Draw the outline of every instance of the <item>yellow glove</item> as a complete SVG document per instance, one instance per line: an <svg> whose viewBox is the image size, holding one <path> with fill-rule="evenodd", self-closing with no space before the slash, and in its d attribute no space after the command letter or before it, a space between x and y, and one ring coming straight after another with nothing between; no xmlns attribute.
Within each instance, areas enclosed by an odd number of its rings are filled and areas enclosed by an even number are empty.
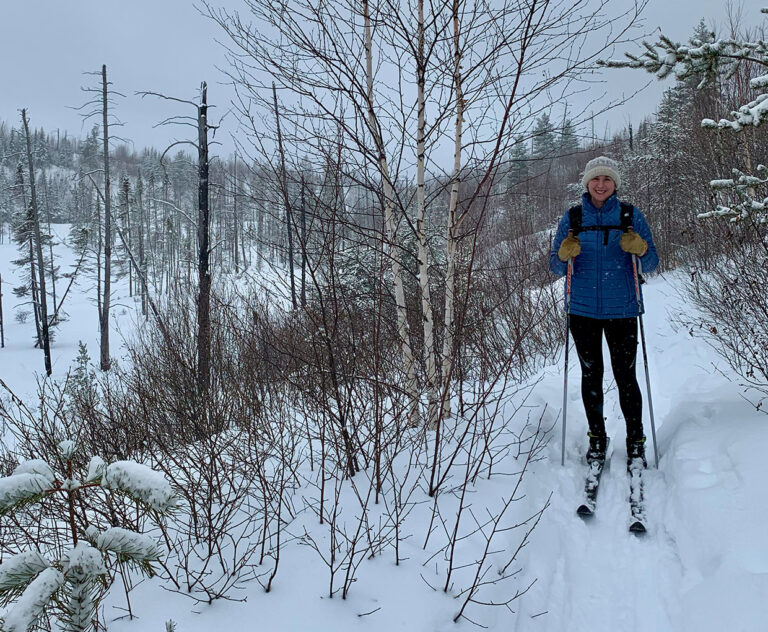
<svg viewBox="0 0 768 632"><path fill-rule="evenodd" d="M620 246L623 251L633 255L642 256L648 251L648 243L637 233L630 228L626 233L622 234L620 241Z"/></svg>
<svg viewBox="0 0 768 632"><path fill-rule="evenodd" d="M569 231L568 235L562 242L558 251L558 258L564 263L570 259L579 255L581 251L580 241L577 237L573 235L573 231Z"/></svg>

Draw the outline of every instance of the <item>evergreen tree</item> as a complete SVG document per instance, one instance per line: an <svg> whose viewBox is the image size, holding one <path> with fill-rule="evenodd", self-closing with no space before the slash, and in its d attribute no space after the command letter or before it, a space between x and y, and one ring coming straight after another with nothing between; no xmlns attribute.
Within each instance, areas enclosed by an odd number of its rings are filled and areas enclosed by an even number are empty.
<svg viewBox="0 0 768 632"><path fill-rule="evenodd" d="M579 143L575 127L571 119L566 119L560 131L558 142L558 152L561 157L565 157L572 158L572 155L579 151Z"/></svg>
<svg viewBox="0 0 768 632"><path fill-rule="evenodd" d="M519 194L521 188L517 185L523 185L523 189L527 192L527 183L530 173L530 156L525 139L521 136L517 136L509 154L509 168L507 178L507 189L513 189Z"/></svg>
<svg viewBox="0 0 768 632"><path fill-rule="evenodd" d="M536 121L533 133L533 138L532 155L535 160L541 161L541 164L545 164L557 155L558 145L557 136L548 114L543 113ZM538 166L537 171L541 172L545 170Z"/></svg>
<svg viewBox="0 0 768 632"><path fill-rule="evenodd" d="M20 268L20 274L23 284L12 289L14 294L18 298L28 298L33 308L36 330L36 345L42 348L42 335L39 308L38 279L34 240L34 233L30 207L25 182L24 168L20 160L16 169L14 184L14 195L16 202L12 226L13 238L19 249L20 257L11 263Z"/></svg>
<svg viewBox="0 0 768 632"><path fill-rule="evenodd" d="M94 125L86 138L80 145L80 166L83 171L89 172L99 168L99 163L101 156L100 133L100 129L98 125Z"/></svg>

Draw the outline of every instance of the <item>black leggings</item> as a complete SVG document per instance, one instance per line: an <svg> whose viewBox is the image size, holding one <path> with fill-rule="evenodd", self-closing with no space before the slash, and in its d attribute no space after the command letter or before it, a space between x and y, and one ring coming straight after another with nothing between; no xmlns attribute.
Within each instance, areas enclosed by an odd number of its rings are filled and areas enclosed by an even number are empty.
<svg viewBox="0 0 768 632"><path fill-rule="evenodd" d="M603 412L603 374L604 370L602 346L602 335L604 331L610 354L612 367L618 390L620 406L626 422L627 436L628 440L637 440L643 437L642 416L642 395L635 375L637 343L637 318L597 319L570 314L570 329L581 365L582 377L581 388L583 401L591 434L605 435L605 428Z"/></svg>

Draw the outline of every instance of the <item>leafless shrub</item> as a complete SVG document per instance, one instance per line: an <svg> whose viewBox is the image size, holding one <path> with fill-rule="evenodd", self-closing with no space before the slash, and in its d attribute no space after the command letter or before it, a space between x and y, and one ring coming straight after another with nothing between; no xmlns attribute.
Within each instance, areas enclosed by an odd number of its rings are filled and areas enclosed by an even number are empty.
<svg viewBox="0 0 768 632"><path fill-rule="evenodd" d="M757 406L759 410L768 395L768 294L765 290L768 271L768 226L754 223L734 224L713 223L711 227L724 241L722 254L708 264L708 269L700 269L692 260L684 286L688 297L697 308L695 312L678 315L678 319L694 335L700 335L725 359L730 367L745 380L747 385L763 395Z"/></svg>

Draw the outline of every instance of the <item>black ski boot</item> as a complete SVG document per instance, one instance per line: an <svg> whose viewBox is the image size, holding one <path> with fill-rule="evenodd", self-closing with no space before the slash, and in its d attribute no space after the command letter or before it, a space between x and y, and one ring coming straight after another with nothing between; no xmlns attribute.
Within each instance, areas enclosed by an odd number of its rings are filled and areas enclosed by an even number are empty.
<svg viewBox="0 0 768 632"><path fill-rule="evenodd" d="M591 433L588 433L589 441L589 447L586 456L586 460L587 464L591 464L594 460L601 464L600 465L604 464L606 457L606 453L608 442L608 437L604 434L600 435Z"/></svg>
<svg viewBox="0 0 768 632"><path fill-rule="evenodd" d="M627 448L627 470L631 473L633 469L647 469L647 463L645 453L645 447L646 437L643 436L639 438L627 438L626 444Z"/></svg>
<svg viewBox="0 0 768 632"><path fill-rule="evenodd" d="M589 440L589 448L586 454L587 469L588 469L585 481L585 499L583 504L578 507L577 512L582 518L588 518L592 516L596 509L596 505L597 497L601 475L603 470L606 465L607 451L610 439L604 434L594 434L588 432Z"/></svg>

